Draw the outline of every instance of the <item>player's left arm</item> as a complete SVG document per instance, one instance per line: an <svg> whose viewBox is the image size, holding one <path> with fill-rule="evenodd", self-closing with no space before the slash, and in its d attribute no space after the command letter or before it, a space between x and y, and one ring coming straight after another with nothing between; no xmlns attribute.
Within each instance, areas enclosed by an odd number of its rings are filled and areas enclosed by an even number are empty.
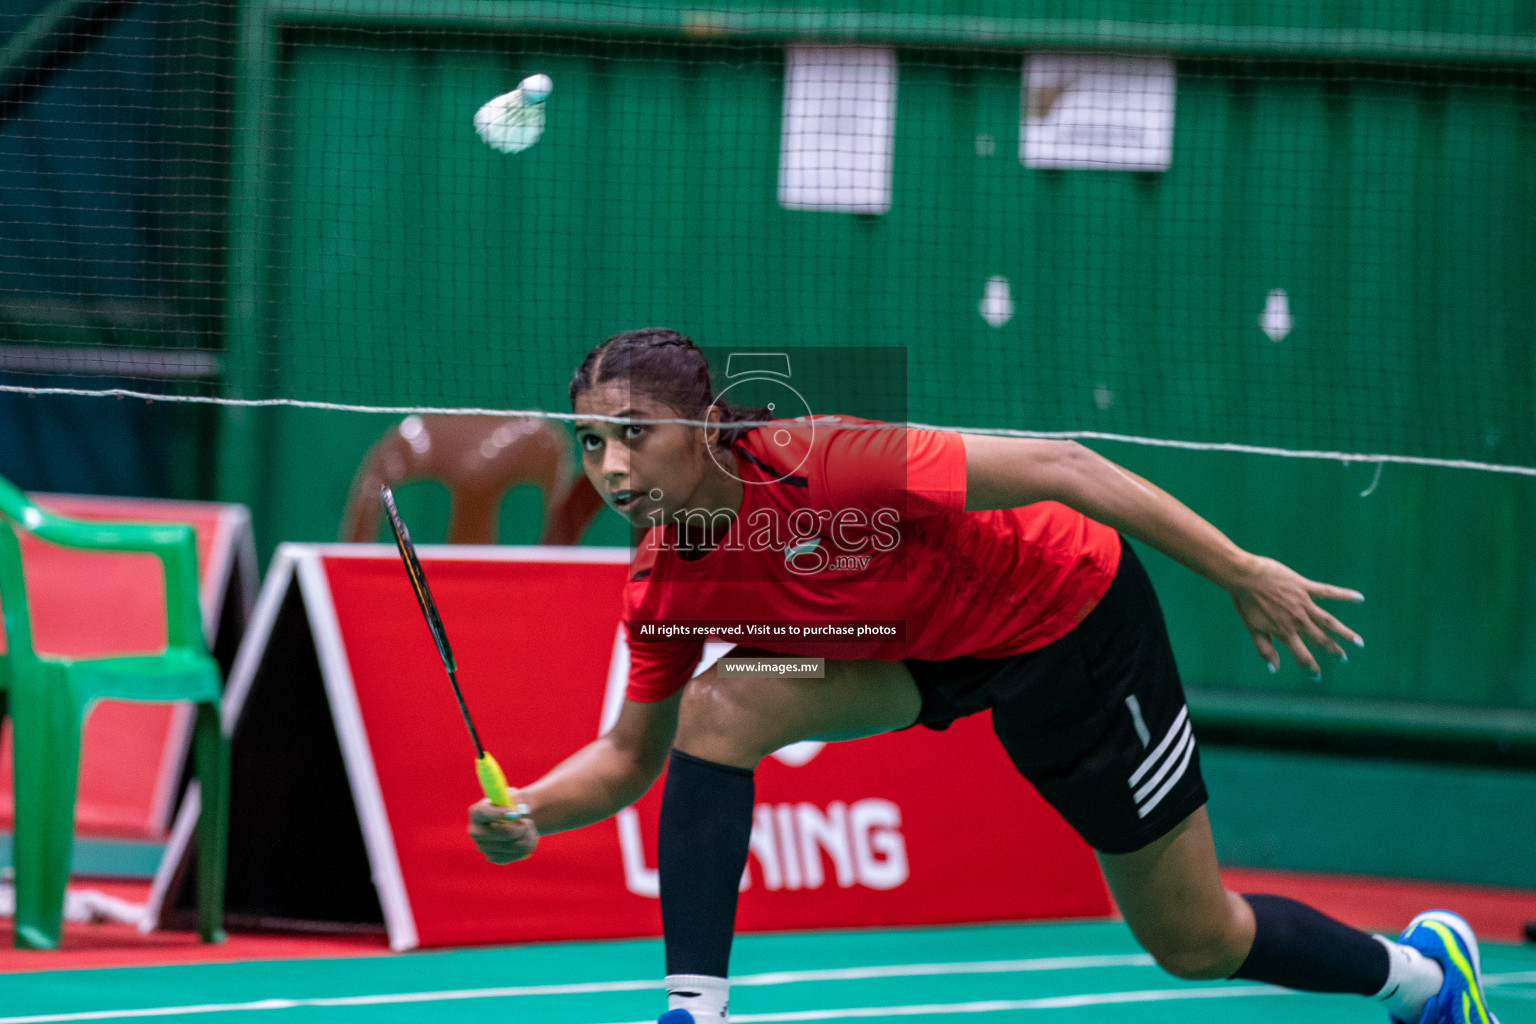
<svg viewBox="0 0 1536 1024"><path fill-rule="evenodd" d="M1209 522L1152 483L1075 442L963 435L966 453L967 510L1011 508L1046 500L1058 501L1159 550L1228 591L1259 652L1274 669L1280 662L1272 640L1279 639L1314 676L1320 671L1305 642L1310 641L1342 658L1343 652L1334 636L1362 645L1361 637L1315 603L1318 598L1363 601L1359 592L1308 580L1279 562L1243 550Z"/></svg>

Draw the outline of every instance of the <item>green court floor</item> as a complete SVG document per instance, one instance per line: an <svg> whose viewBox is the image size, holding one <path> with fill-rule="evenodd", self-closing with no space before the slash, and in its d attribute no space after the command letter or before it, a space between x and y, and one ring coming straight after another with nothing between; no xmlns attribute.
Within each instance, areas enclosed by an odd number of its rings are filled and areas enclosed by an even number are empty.
<svg viewBox="0 0 1536 1024"><path fill-rule="evenodd" d="M1355 997L1297 995L1248 983L1182 983L1153 966L1120 923L1092 922L743 936L737 940L732 1008L737 1023L944 1018L990 1024L1017 1022L1225 1022L1333 1024L1385 1021L1380 1009ZM47 1024L71 1021L161 1020L216 1024L389 1024L396 1022L546 1021L552 1024L623 1024L653 1021L664 1005L657 981L662 966L659 941L628 941L440 951L339 960L272 961L84 971L48 971L0 976L0 1024ZM1504 1024L1536 1024L1536 946L1484 945L1483 966L1492 1007Z"/></svg>

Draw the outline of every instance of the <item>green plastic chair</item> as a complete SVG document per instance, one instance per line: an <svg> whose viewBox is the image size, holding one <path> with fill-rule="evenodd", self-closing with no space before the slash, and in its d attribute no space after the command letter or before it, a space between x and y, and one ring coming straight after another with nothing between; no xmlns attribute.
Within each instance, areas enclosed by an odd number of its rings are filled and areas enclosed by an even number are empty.
<svg viewBox="0 0 1536 1024"><path fill-rule="evenodd" d="M201 633L194 530L185 524L132 524L70 520L38 508L17 488L0 478L0 609L3 613L7 652L0 656L0 720L8 709L13 719L15 800L14 860L16 896L15 947L52 950L58 947L70 866L82 727L91 704L102 697L152 702L193 701L197 706L193 753L202 798L198 828L198 928L204 942L221 942L229 781L229 743L220 726L221 676ZM153 554L161 560L165 574L167 645L163 652L83 659L43 656L34 651L17 527L46 542L79 549Z"/></svg>

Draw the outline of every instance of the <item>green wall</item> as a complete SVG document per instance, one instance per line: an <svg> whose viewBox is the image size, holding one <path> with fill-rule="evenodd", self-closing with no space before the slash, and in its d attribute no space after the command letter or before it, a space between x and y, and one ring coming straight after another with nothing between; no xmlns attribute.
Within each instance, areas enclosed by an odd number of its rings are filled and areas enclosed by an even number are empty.
<svg viewBox="0 0 1536 1024"><path fill-rule="evenodd" d="M892 211L879 217L781 210L776 201L782 85L782 49L585 40L449 40L299 33L275 69L261 318L231 386L238 395L387 404L559 409L571 366L595 339L636 324L669 323L715 345L900 345L908 350L910 415L934 423L1101 431L1177 439L1536 465L1529 298L1536 290L1536 78L1516 71L1180 60L1173 168L1165 173L1026 170L1017 159L1021 54L902 50ZM468 118L479 102L536 67L558 82L545 139L518 157L499 156L475 139ZM1018 314L999 330L976 313L986 279L1008 277ZM1287 290L1296 329L1273 343L1257 327L1268 291Z"/></svg>
<svg viewBox="0 0 1536 1024"><path fill-rule="evenodd" d="M1201 765L1210 795L1209 812L1218 853L1223 863L1282 869L1401 877L1536 888L1536 830L1504 824L1536 820L1536 773L1504 771L1482 766L1428 765L1407 760L1379 760L1201 745Z"/></svg>
<svg viewBox="0 0 1536 1024"><path fill-rule="evenodd" d="M670 324L713 346L896 345L907 349L909 416L924 422L1065 430L1536 465L1531 299L1536 278L1536 79L1527 64L1484 65L1253 60L1180 50L1173 168L1163 174L1026 170L1017 159L1022 49L901 49L893 209L882 217L784 211L775 202L784 52L779 40L659 38L682 7L634 7L636 23L550 36L487 29L543 9L539 4L400 4L347 15L367 29L336 30L322 3L275 5L285 22L248 21L243 170L234 209L260 213L235 225L231 392L242 397L562 410L569 372L586 348L611 332L644 324ZM1248 547L1369 595L1344 615L1368 646L1315 684L1293 667L1269 677L1220 591L1162 560L1150 559L1190 684L1329 696L1536 708L1536 653L1521 624L1533 602L1533 480L1490 473L1387 464L1370 495L1375 466L1099 443L1101 450L1173 491ZM351 472L393 418L313 410L230 410L223 423L222 493L253 505L261 544L334 538ZM1332 31L1367 23L1411 32L1488 33L1517 49L1531 38L1531 12L1513 5L1325 4L1168 4L1170 21ZM487 150L468 127L473 108L533 69L556 81L545 139L517 158ZM970 16L1019 9L950 6L852 16L863 35L958 31ZM1008 276L1018 315L998 330L976 313L984 280ZM1278 344L1257 328L1267 291L1288 291L1296 329ZM442 517L442 498L426 487L409 496L429 540ZM507 514L509 540L533 532L526 495ZM1127 4L1074 6L1072 16L1131 17ZM1028 9L1043 34L1066 9L1044 3ZM606 520L595 537L620 544L624 533ZM265 49L252 43L250 24L272 33ZM574 25L596 8L567 4Z"/></svg>

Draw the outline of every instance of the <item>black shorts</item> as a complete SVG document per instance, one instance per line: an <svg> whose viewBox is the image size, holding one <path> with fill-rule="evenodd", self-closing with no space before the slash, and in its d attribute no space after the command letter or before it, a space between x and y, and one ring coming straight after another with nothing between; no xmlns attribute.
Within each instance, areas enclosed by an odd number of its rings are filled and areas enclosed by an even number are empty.
<svg viewBox="0 0 1536 1024"><path fill-rule="evenodd" d="M941 661L906 660L923 699L917 724L941 730L959 718L991 708L994 730L1018 770L1092 847L1108 854L1132 852L1161 837L1207 801L1185 699L1160 607L1147 574L1129 544L1122 541L1121 561L1113 582L1099 604L1066 636L1042 648L1002 659L960 658Z"/></svg>

